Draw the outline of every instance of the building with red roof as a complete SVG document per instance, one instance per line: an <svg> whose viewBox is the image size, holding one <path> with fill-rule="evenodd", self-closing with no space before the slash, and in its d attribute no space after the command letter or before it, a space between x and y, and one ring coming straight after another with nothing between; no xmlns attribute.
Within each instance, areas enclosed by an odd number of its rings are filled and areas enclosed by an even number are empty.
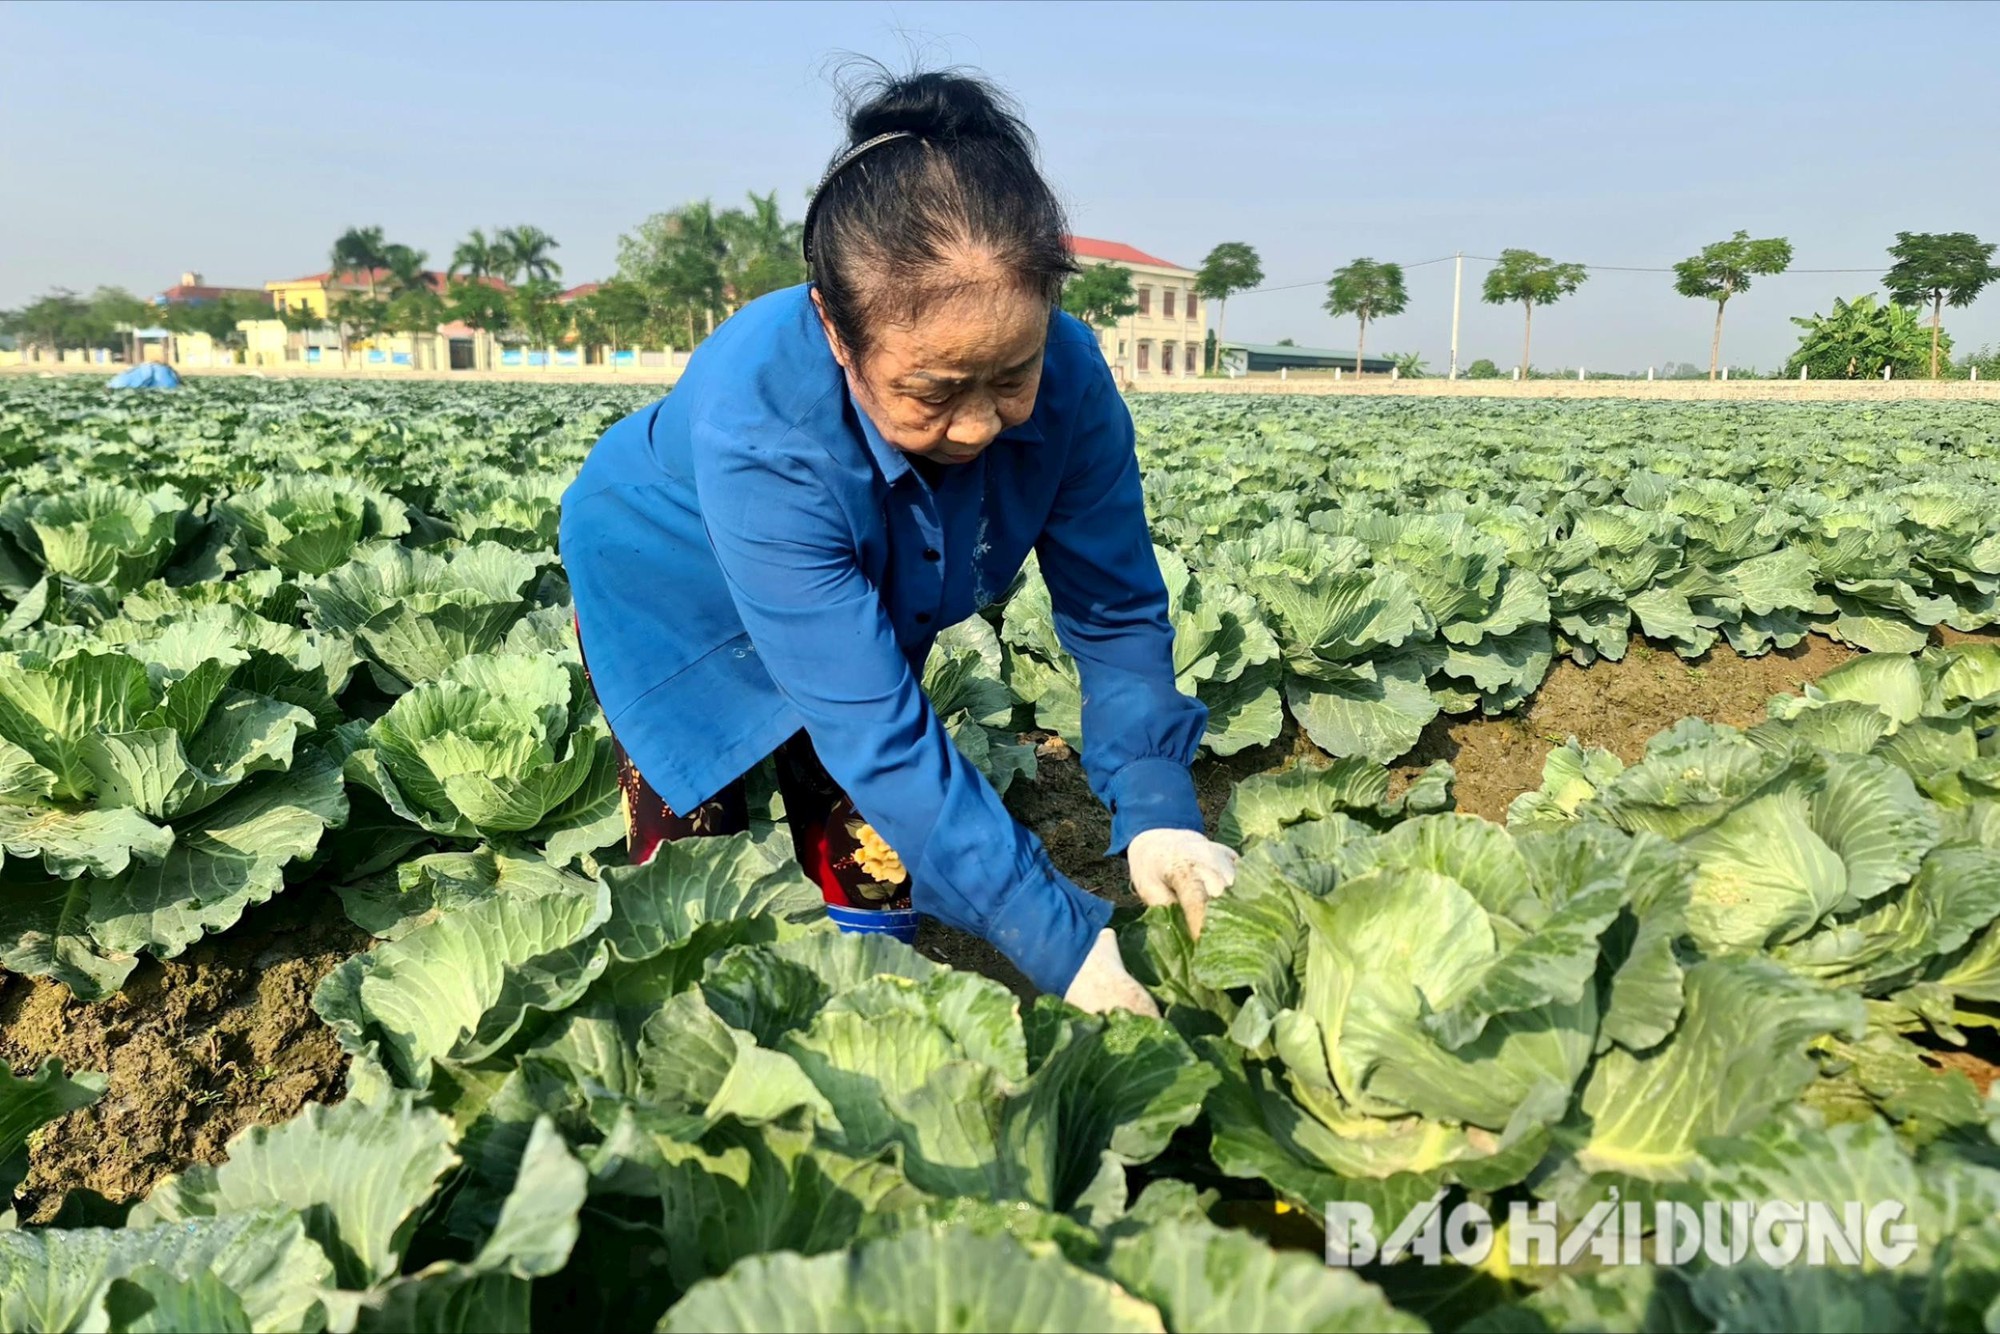
<svg viewBox="0 0 2000 1334"><path fill-rule="evenodd" d="M341 295L367 293L371 287L380 295L390 286L394 275L387 268L377 268L371 273L359 270L335 272L323 271L296 278L269 282L264 285L276 311L308 310L323 317L329 314L332 305ZM452 280L447 272L424 269L423 278L432 290L442 294ZM512 290L505 281L496 277L488 276L464 281L476 281L503 292Z"/></svg>
<svg viewBox="0 0 2000 1334"><path fill-rule="evenodd" d="M1204 304L1195 291L1196 272L1119 241L1073 236L1068 240L1080 267L1109 264L1131 271L1137 311L1097 331L1106 357L1125 382L1194 377L1200 373L1206 332Z"/></svg>
<svg viewBox="0 0 2000 1334"><path fill-rule="evenodd" d="M262 288L246 288L211 285L205 283L201 273L193 271L184 271L178 283L165 289L152 299L156 306L211 304L229 297L252 297L269 302L268 294Z"/></svg>

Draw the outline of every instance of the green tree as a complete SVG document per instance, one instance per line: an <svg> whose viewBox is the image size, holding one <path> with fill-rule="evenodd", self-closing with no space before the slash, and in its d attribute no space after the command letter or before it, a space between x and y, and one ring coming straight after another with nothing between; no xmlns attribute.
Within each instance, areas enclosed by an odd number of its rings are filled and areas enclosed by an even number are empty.
<svg viewBox="0 0 2000 1334"><path fill-rule="evenodd" d="M90 298L88 319L92 332L106 340L109 345L117 347L128 362L134 359L136 350L135 329L154 323L156 308L121 287L99 287Z"/></svg>
<svg viewBox="0 0 2000 1334"><path fill-rule="evenodd" d="M435 277L425 268L427 253L402 244L389 244L383 251L383 266L387 271L386 307L381 312L380 325L383 330L403 334L409 337L412 367L421 369L429 336L433 336L444 317L443 303L434 286Z"/></svg>
<svg viewBox="0 0 2000 1334"><path fill-rule="evenodd" d="M70 289L55 288L18 310L8 313L0 329L14 337L25 348L47 350L59 356L65 348L89 346L96 331L89 302Z"/></svg>
<svg viewBox="0 0 2000 1334"><path fill-rule="evenodd" d="M476 279L491 277L504 279L510 270L511 254L505 245L496 240L489 241L482 229L475 228L455 248L447 274L447 278L457 278L462 275Z"/></svg>
<svg viewBox="0 0 2000 1334"><path fill-rule="evenodd" d="M710 202L702 199L647 218L633 233L620 236L618 276L647 290L656 313L680 326L670 341L691 348L701 336L697 326L712 325L714 312L726 304L725 262L728 256L728 241Z"/></svg>
<svg viewBox="0 0 2000 1334"><path fill-rule="evenodd" d="M1992 262L1996 246L1968 233L1933 234L1898 232L1896 243L1888 249L1896 261L1883 279L1892 299L1903 306L1931 306L1929 377L1938 378L1942 348L1941 311L1946 303L1956 308L1969 305L1984 287L2000 278L2000 270Z"/></svg>
<svg viewBox="0 0 2000 1334"><path fill-rule="evenodd" d="M329 327L328 319L317 313L308 304L302 303L274 312L274 317L282 323L289 334L302 335Z"/></svg>
<svg viewBox="0 0 2000 1334"><path fill-rule="evenodd" d="M434 292L431 276L425 267L428 256L425 252L400 244L392 244L384 248L382 268L387 270L388 295L392 297L419 291Z"/></svg>
<svg viewBox="0 0 2000 1334"><path fill-rule="evenodd" d="M1205 332L1204 347L1204 372L1213 373L1216 367L1217 345L1217 336L1215 330L1210 329Z"/></svg>
<svg viewBox="0 0 2000 1334"><path fill-rule="evenodd" d="M212 301L173 304L164 309L162 321L165 327L177 334L204 334L215 344L231 352L240 351L247 343L247 333L238 326L243 322L271 317L271 308L263 299L253 295L232 293Z"/></svg>
<svg viewBox="0 0 2000 1334"><path fill-rule="evenodd" d="M427 285L421 283L400 291L389 302L386 317L389 328L410 338L412 368L422 369L426 350L436 351L431 343L445 317L445 304L441 297Z"/></svg>
<svg viewBox="0 0 2000 1334"><path fill-rule="evenodd" d="M1390 358L1395 365L1399 376L1405 379L1425 378L1427 371L1427 364L1420 353L1390 353Z"/></svg>
<svg viewBox="0 0 2000 1334"><path fill-rule="evenodd" d="M492 281L472 277L449 282L445 295L446 316L492 337L501 336L511 328L512 308L507 290Z"/></svg>
<svg viewBox="0 0 2000 1334"><path fill-rule="evenodd" d="M1359 329L1354 371L1361 374L1367 326L1373 319L1401 314L1409 301L1401 265L1363 257L1336 271L1328 281L1324 309L1334 317L1357 316Z"/></svg>
<svg viewBox="0 0 2000 1334"><path fill-rule="evenodd" d="M367 293L371 299L375 296L375 270L385 267L387 244L382 226L363 227L351 227L341 234L333 244L330 256L330 277L338 279L344 275L350 278L357 273L364 275Z"/></svg>
<svg viewBox="0 0 2000 1334"><path fill-rule="evenodd" d="M1746 230L1737 230L1731 239L1706 245L1700 253L1674 265L1676 291L1687 298L1713 300L1716 306L1708 379L1717 379L1724 314L1727 302L1735 295L1748 290L1753 277L1778 275L1788 269L1794 253L1787 238L1751 239Z"/></svg>
<svg viewBox="0 0 2000 1334"><path fill-rule="evenodd" d="M332 312L336 327L340 330L343 367L347 364L349 346L353 340L371 340L380 336L389 326L389 302L386 298L363 293L341 293L332 300Z"/></svg>
<svg viewBox="0 0 2000 1334"><path fill-rule="evenodd" d="M1878 301L1872 293L1847 301L1835 300L1830 314L1791 320L1806 331L1786 367L1787 376L1796 376L1802 368L1813 378L1830 379L1878 378L1886 366L1893 375L1913 377L1923 373L1933 343L1918 315L1908 306ZM1952 343L1948 335L1937 334L1937 344L1948 354Z"/></svg>
<svg viewBox="0 0 2000 1334"><path fill-rule="evenodd" d="M637 284L621 279L612 279L575 304L573 312L581 334L588 343L609 348L614 352L635 342L652 319L653 313L648 293Z"/></svg>
<svg viewBox="0 0 2000 1334"><path fill-rule="evenodd" d="M545 282L561 277L562 267L550 255L560 244L549 234L536 226L522 225L497 229L496 242L503 255L504 271L501 275L511 282L522 279L532 282Z"/></svg>
<svg viewBox="0 0 2000 1334"><path fill-rule="evenodd" d="M563 342L571 327L570 311L559 301L561 289L555 281L544 279L530 279L515 288L511 296L513 325L527 337L531 346L538 348L552 348Z"/></svg>
<svg viewBox="0 0 2000 1334"><path fill-rule="evenodd" d="M1496 365L1490 358L1480 358L1471 363L1467 370L1468 378L1476 380L1486 380L1500 378L1500 373Z"/></svg>
<svg viewBox="0 0 2000 1334"><path fill-rule="evenodd" d="M1524 340L1520 372L1524 379L1528 376L1531 364L1532 315L1535 307L1549 305L1576 291L1589 276L1584 265L1573 263L1559 263L1526 249L1503 249L1495 267L1488 272L1484 281L1483 298L1487 303L1499 305L1520 303L1525 311Z"/></svg>
<svg viewBox="0 0 2000 1334"><path fill-rule="evenodd" d="M1130 268L1099 262L1067 281L1062 292L1061 303L1064 310L1095 328L1110 327L1138 310Z"/></svg>
<svg viewBox="0 0 2000 1334"><path fill-rule="evenodd" d="M1982 379L2000 379L2000 349L1989 345L1982 345L1979 349L1967 353L1956 363L1955 370L1962 375L1968 375L1976 369Z"/></svg>
<svg viewBox="0 0 2000 1334"><path fill-rule="evenodd" d="M715 227L723 248L720 260L724 308L730 312L765 294L806 281L806 270L801 248L801 224L784 220L776 189L761 197L753 192L747 196L749 208L731 208L715 216Z"/></svg>
<svg viewBox="0 0 2000 1334"><path fill-rule="evenodd" d="M1260 260L1254 248L1243 242L1225 242L1214 247L1204 259L1195 283L1197 295L1217 302L1218 349L1226 340L1226 301L1232 294L1252 289L1265 279Z"/></svg>

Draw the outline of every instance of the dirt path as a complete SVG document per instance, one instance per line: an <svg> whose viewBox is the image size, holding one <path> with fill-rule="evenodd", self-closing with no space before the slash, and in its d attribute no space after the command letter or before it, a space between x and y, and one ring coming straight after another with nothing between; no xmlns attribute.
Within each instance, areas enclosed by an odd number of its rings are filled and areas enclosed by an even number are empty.
<svg viewBox="0 0 2000 1334"><path fill-rule="evenodd" d="M1622 662L1598 661L1585 669L1564 658L1553 669L1524 711L1497 719L1439 716L1398 771L1407 775L1438 759L1450 760L1457 773L1457 809L1502 822L1514 797L1540 787L1546 754L1573 736L1583 745L1605 748L1630 763L1642 756L1648 739L1687 716L1744 727L1765 719L1771 696L1793 692L1858 655L1844 645L1814 635L1793 649L1743 659L1723 644L1693 661L1635 638Z"/></svg>
<svg viewBox="0 0 2000 1334"><path fill-rule="evenodd" d="M138 1199L161 1177L196 1161L216 1161L229 1138L247 1124L285 1121L308 1102L335 1098L341 1089L347 1059L309 1006L312 990L327 972L367 943L367 936L347 922L332 891L301 884L247 914L236 928L191 947L175 961L143 961L122 993L99 1002L80 1003L59 983L0 973L0 1057L18 1072L57 1056L68 1069L103 1072L110 1082L100 1101L44 1128L31 1142L30 1169L18 1201L23 1221L47 1222L74 1192L67 1218L88 1221L103 1204L86 1191L115 1203Z"/></svg>
<svg viewBox="0 0 2000 1334"><path fill-rule="evenodd" d="M1814 635L1792 649L1744 659L1722 644L1696 660L1687 660L1635 637L1625 659L1619 662L1600 661L1585 669L1564 658L1556 665L1523 712L1498 719L1440 717L1426 731L1418 746L1396 770L1405 779L1436 759L1450 760L1457 772L1457 809L1502 822L1513 798L1540 786L1546 753L1574 736L1582 745L1606 748L1629 763L1640 758L1650 737L1688 716L1735 726L1751 726L1767 717L1767 703L1773 695L1792 693L1859 655L1845 645ZM1940 628L1939 643L2000 643L2000 630L1966 634Z"/></svg>

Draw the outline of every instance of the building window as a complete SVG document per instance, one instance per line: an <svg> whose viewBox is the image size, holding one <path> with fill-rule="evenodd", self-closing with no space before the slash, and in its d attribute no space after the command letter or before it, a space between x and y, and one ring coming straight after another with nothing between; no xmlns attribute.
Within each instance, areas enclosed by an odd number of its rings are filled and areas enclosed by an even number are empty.
<svg viewBox="0 0 2000 1334"><path fill-rule="evenodd" d="M1199 320L1200 316L1196 294L1191 290L1187 295L1185 306L1185 317L1190 320Z"/></svg>
<svg viewBox="0 0 2000 1334"><path fill-rule="evenodd" d="M1127 353L1127 341L1122 339L1118 343L1118 357L1123 358Z"/></svg>
<svg viewBox="0 0 2000 1334"><path fill-rule="evenodd" d="M1149 316L1151 312L1151 300L1152 288L1148 286L1138 286L1137 291L1137 314L1141 316Z"/></svg>
<svg viewBox="0 0 2000 1334"><path fill-rule="evenodd" d="M1170 342L1162 344L1162 372L1171 375L1175 369L1175 345ZM1167 293L1168 300L1171 301L1171 293Z"/></svg>
<svg viewBox="0 0 2000 1334"><path fill-rule="evenodd" d="M1140 340L1137 344L1137 359L1136 366L1139 371L1150 371L1150 351L1151 343L1147 340Z"/></svg>
<svg viewBox="0 0 2000 1334"><path fill-rule="evenodd" d="M1163 317L1170 320L1175 319L1176 295L1175 289L1169 288L1163 290Z"/></svg>
<svg viewBox="0 0 2000 1334"><path fill-rule="evenodd" d="M1185 360L1183 373L1190 376L1195 374L1199 365L1199 346L1194 343L1187 343L1185 347Z"/></svg>

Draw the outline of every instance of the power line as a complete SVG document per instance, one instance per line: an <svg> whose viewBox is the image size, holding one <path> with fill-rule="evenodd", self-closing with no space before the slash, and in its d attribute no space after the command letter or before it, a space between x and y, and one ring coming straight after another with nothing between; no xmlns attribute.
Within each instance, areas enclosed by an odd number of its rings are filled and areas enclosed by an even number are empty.
<svg viewBox="0 0 2000 1334"><path fill-rule="evenodd" d="M1792 274L1835 274L1880 273L1884 271L1881 265L1863 268L1788 268L1778 274L1765 276L1786 276ZM1671 273L1676 271L1673 267L1602 265L1585 263L1583 267L1592 272L1601 271L1659 273ZM1499 257L1479 256L1467 254L1466 258L1492 263L1500 263Z"/></svg>
<svg viewBox="0 0 2000 1334"><path fill-rule="evenodd" d="M1768 276L1878 274L1885 271L1879 266L1844 268L1789 268L1779 274ZM1587 270L1593 272L1675 273L1674 267L1584 264ZM1326 279L1263 287L1233 294L1238 297L1324 286ZM1452 261L1456 256L1449 256L1401 265L1406 270ZM1463 258L1490 263L1500 263L1498 257L1467 254Z"/></svg>
<svg viewBox="0 0 2000 1334"><path fill-rule="evenodd" d="M1276 286L1269 286L1237 293L1233 296L1244 296L1321 286L1325 285L1326 279ZM1402 264L1398 267L1406 269L1419 268L1452 261L1457 256L1448 255L1419 262Z"/></svg>

